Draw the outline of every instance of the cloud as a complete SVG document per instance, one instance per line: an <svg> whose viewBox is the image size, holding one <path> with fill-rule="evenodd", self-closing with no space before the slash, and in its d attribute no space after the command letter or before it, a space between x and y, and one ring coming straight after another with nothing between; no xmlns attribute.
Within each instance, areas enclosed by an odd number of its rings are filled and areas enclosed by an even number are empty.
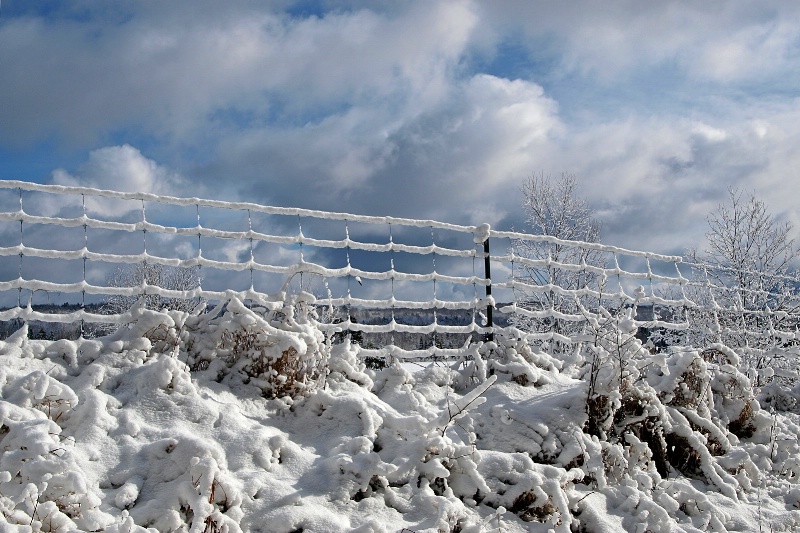
<svg viewBox="0 0 800 533"><path fill-rule="evenodd" d="M537 160L563 131L556 103L545 95L541 87L530 82L477 75L461 82L453 82L448 98L418 114L409 114L404 110L388 111L380 106L363 106L326 119L318 124L290 129L266 129L231 137L222 144L212 164L201 170L204 181L215 175L235 176L245 195L263 202L384 215L441 218L466 223L495 222L519 203L516 195L520 178L531 172Z"/></svg>
<svg viewBox="0 0 800 533"><path fill-rule="evenodd" d="M791 68L792 61L797 59L800 51L800 40L797 35L797 26L798 12L787 14L787 18L794 19L793 23L777 18L763 23L729 28L727 32L717 34L700 48L700 53L693 56L691 61L685 59L692 73L697 77L706 77L721 81L746 81L758 77L771 77L775 75L784 75L786 68Z"/></svg>
<svg viewBox="0 0 800 533"><path fill-rule="evenodd" d="M549 160L549 168L556 168L559 161L568 163L567 169L581 177L582 192L597 209L604 224L603 241L633 248L675 253L689 247L701 247L707 227L706 216L725 199L729 186L753 192L765 201L775 216L791 220L797 217L797 208L789 192L800 186L800 179L796 172L800 159L793 147L800 139L791 124L800 118L800 104L752 107L711 123L683 118L667 117L634 118L587 127L579 131L568 129L564 136L568 139Z"/></svg>
<svg viewBox="0 0 800 533"><path fill-rule="evenodd" d="M798 47L800 5L775 1L766 9L747 2L596 2L442 1L390 2L330 1L306 15L295 3L198 2L108 4L89 1L46 11L27 4L24 12L0 20L0 63L4 64L0 96L0 148L31 149L49 141L85 163L52 173L53 182L304 207L523 228L519 186L530 173L574 173L604 221L606 243L658 251L677 251L702 238L706 216L731 185L754 190L783 218L797 219L789 190L797 187ZM515 66L500 74L498 64L508 58Z"/></svg>
<svg viewBox="0 0 800 533"><path fill-rule="evenodd" d="M110 146L91 151L88 160L79 166L77 176L70 175L64 168L53 171L52 182L59 185L80 186L128 192L142 192L160 194L175 194L184 183L183 177L159 165L154 161L145 157L137 148L127 144L119 146Z"/></svg>
<svg viewBox="0 0 800 533"><path fill-rule="evenodd" d="M0 26L0 58L4 65L4 84L0 86L2 142L29 144L41 136L54 134L71 142L89 143L120 128L134 128L179 142L191 142L200 130L239 126L242 119L258 122L269 116L278 121L313 121L331 110L363 101L382 100L382 104L421 108L446 96L450 71L456 66L477 19L466 2L413 3L394 18L366 9L328 13L321 17L296 18L245 3L207 4L209 12L203 15L194 3L189 11L185 3L158 7L144 6L112 25L104 16L73 18L18 17Z"/></svg>
<svg viewBox="0 0 800 533"><path fill-rule="evenodd" d="M110 146L91 151L87 160L79 166L75 175L63 169L56 169L52 174L52 183L58 185L87 187L91 188L127 192L139 192L177 196L202 196L203 187L192 187L191 194L187 194L187 182L183 177L147 158L136 148L126 144L119 146ZM116 215L140 208L141 205L130 201L88 198L86 200L87 207L93 212L108 216ZM54 213L58 212L58 201L54 199L52 208L48 211Z"/></svg>
<svg viewBox="0 0 800 533"><path fill-rule="evenodd" d="M800 40L797 36L797 26L800 19L800 6L791 2L772 2L768 8L745 1L719 2L608 2L601 4L591 1L539 3L509 0L494 3L481 14L490 22L486 31L493 34L496 41L508 35L522 35L534 56L538 48L558 51L561 75L577 72L605 83L616 83L620 78L627 79L636 71L666 64L679 67L677 74L687 74L694 79L722 82L751 81L754 76L783 76L800 51Z"/></svg>

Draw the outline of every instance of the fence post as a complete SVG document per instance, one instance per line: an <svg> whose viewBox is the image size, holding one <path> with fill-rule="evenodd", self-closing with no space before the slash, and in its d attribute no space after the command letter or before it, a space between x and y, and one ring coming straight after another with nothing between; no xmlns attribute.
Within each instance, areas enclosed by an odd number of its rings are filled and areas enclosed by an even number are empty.
<svg viewBox="0 0 800 533"><path fill-rule="evenodd" d="M489 236L483 241L484 255L485 278L488 284L485 287L485 294L488 301L492 293L491 282L491 266ZM494 340L493 325L493 306L491 302L487 302L486 314L487 324L489 331L486 336L486 340L490 342Z"/></svg>

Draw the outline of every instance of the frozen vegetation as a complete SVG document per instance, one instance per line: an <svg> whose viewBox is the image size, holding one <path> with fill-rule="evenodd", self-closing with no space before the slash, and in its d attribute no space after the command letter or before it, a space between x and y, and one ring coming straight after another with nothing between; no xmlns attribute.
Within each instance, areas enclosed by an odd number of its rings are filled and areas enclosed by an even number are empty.
<svg viewBox="0 0 800 533"><path fill-rule="evenodd" d="M49 341L29 339L26 325L0 345L0 531L212 532L549 532L796 531L800 526L800 454L796 391L776 380L758 388L741 371L739 354L722 345L653 352L636 337L636 322L624 314L593 322L578 355L567 363L552 357L515 328L502 328L492 341L464 345L460 359L410 372L410 365L392 361L383 369L366 369L354 343L330 344L306 298L294 296L277 309L250 309L235 297L211 310L155 312L139 305L121 316L119 331L102 338Z"/></svg>
<svg viewBox="0 0 800 533"><path fill-rule="evenodd" d="M785 271L795 250L781 231L767 231L752 249L774 251L759 263L682 262L682 258L627 250L594 242L592 232L566 239L423 221L352 215L0 181L0 187L19 189L18 210L0 213L0 221L11 223L13 238L0 251L14 272L0 291L17 295L17 306L0 312L9 329L0 347L0 531L97 531L131 533L146 531L311 533L316 532L613 532L800 531L797 278ZM109 314L88 306L50 309L21 304L26 291L33 297L68 293L120 302ZM36 203L22 191L80 195L82 215L35 216ZM140 212L122 221L89 217L83 196L141 202ZM204 227L200 207L246 212L247 230ZM720 235L739 226L725 225L729 211L755 214L732 219L763 220L763 204L743 201L732 192L732 211L720 210ZM272 235L254 231L250 214L292 216L289 233ZM93 272L98 265L143 265L143 276L102 283ZM151 222L158 206L196 208L190 224ZM255 290L257 274L277 275L283 285L272 297ZM61 246L52 228L78 228L79 247ZM489 255L496 277L479 273L489 236L500 255ZM355 223L390 226L387 236L371 240ZM84 267L79 278L37 279L37 275L59 276L66 263ZM387 253L383 265L357 263L358 252ZM177 236L193 239L185 255L163 246ZM167 269L192 275L175 284L154 275ZM407 229L425 229L425 240L398 242ZM104 249L94 230L129 247ZM495 321L492 341L488 318L493 307L510 322ZM303 283L322 279L318 303ZM277 243L287 257L255 253ZM338 250L339 264L327 264L322 250ZM469 238L467 245L437 234L441 230ZM415 283L427 288L401 296L394 292ZM500 304L498 289L515 295L512 303ZM249 286L230 282L237 273L249 275ZM439 361L415 366L414 358L435 356ZM141 238L141 251L134 250L132 235Z"/></svg>

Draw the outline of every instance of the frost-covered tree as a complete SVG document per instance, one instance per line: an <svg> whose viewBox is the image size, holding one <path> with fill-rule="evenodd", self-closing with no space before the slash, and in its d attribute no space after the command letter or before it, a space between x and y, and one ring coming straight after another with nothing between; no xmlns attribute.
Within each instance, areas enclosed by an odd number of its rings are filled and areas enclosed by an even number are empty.
<svg viewBox="0 0 800 533"><path fill-rule="evenodd" d="M753 194L730 188L726 201L708 215L709 230L706 234L707 247L702 253L692 249L686 254L695 267L695 277L708 283L697 287L693 296L703 308L715 308L714 312L698 318L710 325L708 340L720 340L730 345L764 349L783 342L771 333L781 329L794 329L798 321L798 279L792 265L800 255L791 236L792 228L791 222L779 222L769 212L765 203ZM768 360L759 356L757 366L763 366Z"/></svg>
<svg viewBox="0 0 800 533"><path fill-rule="evenodd" d="M200 286L200 273L198 267L185 268L164 266L160 264L143 262L135 264L122 266L116 269L107 279L108 285L112 287L138 287L144 284L159 287L163 289L179 291L190 291ZM200 303L198 298L171 298L162 296L153 291L144 296L146 308L157 310L170 309L190 312ZM138 294L129 296L125 295L115 295L109 296L104 309L111 314L124 313L142 297Z"/></svg>
<svg viewBox="0 0 800 533"><path fill-rule="evenodd" d="M745 307L758 298L747 290L759 291L763 288L769 289L774 280L788 274L793 260L799 257L800 253L790 235L793 228L790 222L779 223L768 211L765 203L751 194L746 196L739 190L729 188L727 202L718 206L708 217L709 230L706 234L708 248L701 254L691 250L689 254L691 259L699 259L713 267L714 273L721 281L739 288Z"/></svg>
<svg viewBox="0 0 800 533"><path fill-rule="evenodd" d="M515 280L531 287L520 291L517 295L517 303L534 310L551 310L561 313L576 313L577 303L573 294L559 290L575 291L591 285L597 281L595 275L582 269L564 269L559 264L578 265L598 265L602 263L602 253L589 247L554 241L537 242L520 240L515 243L515 253L522 257L542 262L535 265L523 264L515 271ZM559 240L595 243L599 241L600 226L587 202L578 195L576 178L573 174L563 173L557 179L542 174L530 176L523 185L523 207L527 216L527 221L533 233L554 237ZM550 331L567 336L576 332L574 328L583 326L560 318L551 317L544 320L526 320L524 326L537 331Z"/></svg>
<svg viewBox="0 0 800 533"><path fill-rule="evenodd" d="M527 221L535 234L547 235L566 240L593 242L599 241L600 226L594 217L594 213L585 200L578 195L576 178L573 174L563 173L558 179L542 174L530 176L522 186L523 206L527 216ZM560 248L554 246L551 250L558 254Z"/></svg>

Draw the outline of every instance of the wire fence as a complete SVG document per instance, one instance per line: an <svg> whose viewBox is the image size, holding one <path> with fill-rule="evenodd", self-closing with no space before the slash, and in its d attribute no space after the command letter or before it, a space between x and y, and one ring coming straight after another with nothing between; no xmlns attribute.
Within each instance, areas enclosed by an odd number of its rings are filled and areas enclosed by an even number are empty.
<svg viewBox="0 0 800 533"><path fill-rule="evenodd" d="M681 257L625 249L601 244L561 240L548 236L493 230L488 225L466 226L428 220L370 216L212 200L7 181L0 183L0 321L30 321L80 325L120 323L122 310L108 303L151 297L157 302L237 299L271 310L280 309L288 293L312 295L322 313L321 329L357 337L365 353L409 358L454 356L468 339L489 338L499 326L518 325L532 341L570 346L582 342L594 321L624 314L644 331L659 332L662 342L734 342L766 352L771 347L793 345L798 335L797 279L746 272L747 285L730 283L743 276L712 265L686 263ZM142 265L164 271L193 273L175 285L175 276L135 276Z"/></svg>

